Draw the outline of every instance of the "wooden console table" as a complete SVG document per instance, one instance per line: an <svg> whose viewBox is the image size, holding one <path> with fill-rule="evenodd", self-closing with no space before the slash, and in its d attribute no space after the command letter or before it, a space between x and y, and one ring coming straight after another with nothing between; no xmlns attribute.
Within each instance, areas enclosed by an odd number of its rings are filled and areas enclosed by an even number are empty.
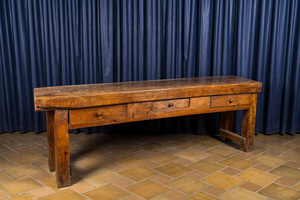
<svg viewBox="0 0 300 200"><path fill-rule="evenodd" d="M48 162L50 171L52 172L56 171L56 179L58 187L70 186L70 170L69 137L68 133L69 129L73 129L96 126L162 118L191 115L206 113L222 112L221 119L220 135L221 139L229 138L241 143L241 148L246 151L253 149L253 144L255 125L257 97L257 93L261 92L262 83L234 76L222 76L218 77L187 78L181 79L147 81L114 83L79 85L38 88L34 89L35 111L46 111L47 121L47 132L49 152ZM243 119L242 132L241 136L232 132L233 120L235 110L244 110L243 115Z"/></svg>

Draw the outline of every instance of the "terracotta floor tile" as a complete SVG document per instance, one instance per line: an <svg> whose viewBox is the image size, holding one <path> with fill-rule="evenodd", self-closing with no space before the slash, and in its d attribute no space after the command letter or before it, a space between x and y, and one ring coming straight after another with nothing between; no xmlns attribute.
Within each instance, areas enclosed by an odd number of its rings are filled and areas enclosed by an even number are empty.
<svg viewBox="0 0 300 200"><path fill-rule="evenodd" d="M272 143L268 143L263 146L263 148L267 150L271 150L276 151L282 153L287 151L291 149L292 147L292 146L281 144L275 143L276 142Z"/></svg>
<svg viewBox="0 0 300 200"><path fill-rule="evenodd" d="M134 155L144 158L147 158L148 156L152 155L152 153L148 151L142 150L138 150L140 151L134 152Z"/></svg>
<svg viewBox="0 0 300 200"><path fill-rule="evenodd" d="M253 200L251 199L260 200L268 200L268 198L264 196L258 194L242 188L237 187L226 193L221 196L223 198L221 199L230 200L237 200L245 199Z"/></svg>
<svg viewBox="0 0 300 200"><path fill-rule="evenodd" d="M254 141L257 141L255 140L265 143L270 141L273 140L277 139L278 136L272 135L266 135L262 133L260 133L256 135L255 134Z"/></svg>
<svg viewBox="0 0 300 200"><path fill-rule="evenodd" d="M116 164L114 163L113 162L108 160L101 157L94 157L92 158L91 158L81 162L78 162L77 164L83 167L90 169L99 169L104 168L111 165Z"/></svg>
<svg viewBox="0 0 300 200"><path fill-rule="evenodd" d="M191 194L208 186L206 183L201 182L189 177L184 176L179 178L178 178L167 183L164 184L170 187L180 191L187 194Z"/></svg>
<svg viewBox="0 0 300 200"><path fill-rule="evenodd" d="M36 160L32 162L34 164L38 166L40 166L48 164L48 159L44 158L42 158L37 160Z"/></svg>
<svg viewBox="0 0 300 200"><path fill-rule="evenodd" d="M69 188L66 189L58 191L55 193L45 196L41 198L38 199L40 200L71 200L86 200L87 198L80 194Z"/></svg>
<svg viewBox="0 0 300 200"><path fill-rule="evenodd" d="M4 170L5 173L11 177L15 179L28 175L35 174L42 171L42 169L36 166L31 163L28 163L21 165Z"/></svg>
<svg viewBox="0 0 300 200"><path fill-rule="evenodd" d="M201 180L205 182L224 189L226 190L229 190L238 185L242 183L243 181L242 179L226 174L219 172L216 173L207 177Z"/></svg>
<svg viewBox="0 0 300 200"><path fill-rule="evenodd" d="M110 152L101 148L91 148L89 149L86 151L85 151L79 155L89 158L90 158L102 155L109 153Z"/></svg>
<svg viewBox="0 0 300 200"><path fill-rule="evenodd" d="M212 196L205 194L201 192L198 192L185 199L186 200L218 200L218 199Z"/></svg>
<svg viewBox="0 0 300 200"><path fill-rule="evenodd" d="M204 159L206 160L214 162L221 162L219 161L224 160L224 157L221 157L216 155L212 155Z"/></svg>
<svg viewBox="0 0 300 200"><path fill-rule="evenodd" d="M128 187L127 190L145 199L150 199L159 195L165 193L170 190L170 189L160 184L150 180L145 180L147 181L144 181Z"/></svg>
<svg viewBox="0 0 300 200"><path fill-rule="evenodd" d="M54 176L51 177L46 179L41 180L40 182L49 188L54 191L56 191L64 189L65 188L58 188L56 182L56 177ZM81 181L80 180L79 178L75 176L71 176L71 185L75 184Z"/></svg>
<svg viewBox="0 0 300 200"><path fill-rule="evenodd" d="M243 171L230 167L228 167L222 170L221 171L221 172L231 175L235 175L240 173L241 172Z"/></svg>
<svg viewBox="0 0 300 200"><path fill-rule="evenodd" d="M201 171L206 173L211 174L224 168L225 168L225 166L217 163L215 162L208 161L204 159L202 160L201 160L188 166L190 168L197 169L195 170Z"/></svg>
<svg viewBox="0 0 300 200"><path fill-rule="evenodd" d="M6 162L0 162L0 170L4 170L11 167L15 166L15 164L14 164L9 161L4 161Z"/></svg>
<svg viewBox="0 0 300 200"><path fill-rule="evenodd" d="M108 166L105 168L114 172L117 172L122 171L126 169L128 169L122 165L119 164L116 164Z"/></svg>
<svg viewBox="0 0 300 200"><path fill-rule="evenodd" d="M299 152L293 151L289 151L279 156L281 158L286 159L300 163L300 159Z"/></svg>
<svg viewBox="0 0 300 200"><path fill-rule="evenodd" d="M224 144L220 141L215 139L210 138L206 138L208 139L205 139L201 141L200 140L198 144L202 146L207 148L211 148L217 146L221 144Z"/></svg>
<svg viewBox="0 0 300 200"><path fill-rule="evenodd" d="M180 158L174 161L173 162L181 165L186 166L194 162L191 162L193 161L184 158Z"/></svg>
<svg viewBox="0 0 300 200"><path fill-rule="evenodd" d="M184 194L180 192L173 190L170 191L162 195L164 197L169 200L180 200L184 199L187 195Z"/></svg>
<svg viewBox="0 0 300 200"><path fill-rule="evenodd" d="M76 184L72 186L71 187L75 190L80 193L82 193L86 192L95 188L95 186L85 182L77 184Z"/></svg>
<svg viewBox="0 0 300 200"><path fill-rule="evenodd" d="M239 186L245 189L249 190L253 192L255 192L261 189L263 187L261 186L260 186L254 183L250 182L246 182L242 184Z"/></svg>
<svg viewBox="0 0 300 200"><path fill-rule="evenodd" d="M300 191L300 183L295 186L294 185L294 189L296 189Z"/></svg>
<svg viewBox="0 0 300 200"><path fill-rule="evenodd" d="M8 199L11 200L34 200L34 198L33 198L27 194L25 193L26 194L22 194Z"/></svg>
<svg viewBox="0 0 300 200"><path fill-rule="evenodd" d="M173 178L170 177L166 175L162 174L159 174L151 178L153 180L159 183L164 183L173 179Z"/></svg>
<svg viewBox="0 0 300 200"><path fill-rule="evenodd" d="M156 197L151 199L152 200L167 200L167 198L160 196Z"/></svg>
<svg viewBox="0 0 300 200"><path fill-rule="evenodd" d="M178 149L183 150L190 148L197 145L197 144L194 143L189 140L188 141L182 140L177 141L179 140L175 141L171 143L168 144L168 146L173 147Z"/></svg>
<svg viewBox="0 0 300 200"><path fill-rule="evenodd" d="M294 180L282 177L275 181L276 184L278 184L288 187L292 188L292 187L296 185L299 181Z"/></svg>
<svg viewBox="0 0 300 200"><path fill-rule="evenodd" d="M0 175L0 184L11 181L13 179L8 176L4 174L2 175Z"/></svg>
<svg viewBox="0 0 300 200"><path fill-rule="evenodd" d="M0 200L5 199L9 197L7 196L3 193L0 191L0 199L2 199Z"/></svg>
<svg viewBox="0 0 300 200"><path fill-rule="evenodd" d="M1 156L0 157L0 162L3 162L8 161L6 159Z"/></svg>
<svg viewBox="0 0 300 200"><path fill-rule="evenodd" d="M127 178L122 178L117 180L113 182L112 183L112 184L121 188L125 188L135 183L137 183Z"/></svg>
<svg viewBox="0 0 300 200"><path fill-rule="evenodd" d="M213 196L217 197L224 193L226 190L220 188L215 186L210 186L205 188L201 191L203 192Z"/></svg>
<svg viewBox="0 0 300 200"><path fill-rule="evenodd" d="M210 150L206 151L208 152L216 155L222 157L228 157L236 154L239 153L237 150L235 150L223 147L217 147L215 148L214 148Z"/></svg>
<svg viewBox="0 0 300 200"><path fill-rule="evenodd" d="M130 195L130 196L124 198L121 200L143 200L143 199L139 197L134 195Z"/></svg>
<svg viewBox="0 0 300 200"><path fill-rule="evenodd" d="M12 146L20 144L20 143L10 138L3 135L1 138L0 143L1 144L3 144L7 146Z"/></svg>
<svg viewBox="0 0 300 200"><path fill-rule="evenodd" d="M158 153L156 153L151 155L146 158L150 160L151 160L157 163L164 164L170 162L174 160L179 159L179 157L166 153L160 152Z"/></svg>
<svg viewBox="0 0 300 200"><path fill-rule="evenodd" d="M27 177L26 177L18 179L12 181L1 184L0 185L0 189L4 192L10 196L14 196L23 192L37 188L43 186L31 178Z"/></svg>
<svg viewBox="0 0 300 200"><path fill-rule="evenodd" d="M272 174L256 169L255 169L252 168L245 171L238 175L238 177L243 179L254 183L263 186L265 186L269 184L279 178L279 176Z"/></svg>
<svg viewBox="0 0 300 200"><path fill-rule="evenodd" d="M235 156L240 158L247 159L248 159L254 156L255 155L250 152L241 152L235 155Z"/></svg>
<svg viewBox="0 0 300 200"><path fill-rule="evenodd" d="M191 169L178 164L174 163L169 163L167 164L157 168L155 168L155 170L162 173L172 177L175 178L184 174L188 173L189 172L193 170Z"/></svg>
<svg viewBox="0 0 300 200"><path fill-rule="evenodd" d="M91 171L91 172L86 174L82 174L80 177L87 182L93 185L98 186L106 184L118 179L122 178L122 176L116 173L106 169L101 169L99 170Z"/></svg>
<svg viewBox="0 0 300 200"><path fill-rule="evenodd" d="M251 161L244 159L234 156L232 157L231 157L220 162L222 164L236 168L242 170L244 170L254 165L255 165L255 163Z"/></svg>
<svg viewBox="0 0 300 200"><path fill-rule="evenodd" d="M153 176L157 174L157 172L154 172L154 171L141 166L135 166L137 167L133 167L120 172L118 173L120 174L131 179L135 181L140 181Z"/></svg>
<svg viewBox="0 0 300 200"><path fill-rule="evenodd" d="M146 143L148 144L143 144L142 149L143 150L148 151L153 153L154 152L158 152L162 150L163 150L164 146L160 144L156 143Z"/></svg>
<svg viewBox="0 0 300 200"><path fill-rule="evenodd" d="M269 172L275 174L282 177L289 179L294 180L299 182L300 180L300 170L298 169L293 168L288 166L283 165L281 166L280 166L276 168Z"/></svg>
<svg viewBox="0 0 300 200"><path fill-rule="evenodd" d="M298 137L299 138L294 138L294 139L287 143L285 144L292 146L293 147L297 146L295 147L299 147L300 145L300 138Z"/></svg>
<svg viewBox="0 0 300 200"><path fill-rule="evenodd" d="M189 150L182 151L176 154L175 155L185 159L193 161L197 161L209 156L210 154L203 152L193 149L189 149Z"/></svg>
<svg viewBox="0 0 300 200"><path fill-rule="evenodd" d="M149 169L153 169L158 167L162 165L161 164L151 161L147 161L145 162L140 164L140 165L145 167Z"/></svg>
<svg viewBox="0 0 300 200"><path fill-rule="evenodd" d="M264 154L260 154L252 158L251 157L251 161L252 161L266 165L272 167L276 167L282 164L287 161L285 159L276 157L263 153Z"/></svg>
<svg viewBox="0 0 300 200"><path fill-rule="evenodd" d="M257 165L253 166L253 168L264 171L268 172L274 168L274 167L267 166L263 164L255 164Z"/></svg>
<svg viewBox="0 0 300 200"><path fill-rule="evenodd" d="M28 152L24 152L26 153L20 153L20 154L8 157L6 158L10 161L18 165L21 164L22 164L34 161L42 158L41 156L34 153Z"/></svg>
<svg viewBox="0 0 300 200"><path fill-rule="evenodd" d="M46 187L39 187L41 188L37 188L30 191L28 193L32 196L36 198L39 198L50 194L54 192L53 191Z"/></svg>
<svg viewBox="0 0 300 200"><path fill-rule="evenodd" d="M295 191L297 190L292 189L282 186L273 183L271 184L265 188L264 188L258 192L258 193L271 198L278 200L299 200L300 198L300 191Z"/></svg>
<svg viewBox="0 0 300 200"><path fill-rule="evenodd" d="M40 172L35 174L32 174L31 177L37 180L41 180L52 177L53 175L45 171Z"/></svg>
<svg viewBox="0 0 300 200"><path fill-rule="evenodd" d="M300 162L289 161L285 163L284 164L284 165L298 169L299 167L300 169Z"/></svg>
<svg viewBox="0 0 300 200"><path fill-rule="evenodd" d="M194 172L191 172L185 175L195 179L199 180L203 179L203 178L208 176L208 174L202 172L196 171L192 171Z"/></svg>
<svg viewBox="0 0 300 200"><path fill-rule="evenodd" d="M132 167L147 161L146 159L133 155L128 155L121 157L114 160L114 162L116 162L127 167Z"/></svg>

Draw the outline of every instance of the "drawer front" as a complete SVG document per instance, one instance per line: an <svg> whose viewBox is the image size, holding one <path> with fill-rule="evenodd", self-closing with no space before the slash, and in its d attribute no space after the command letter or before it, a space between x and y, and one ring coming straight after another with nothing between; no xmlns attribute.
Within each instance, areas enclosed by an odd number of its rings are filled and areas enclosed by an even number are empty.
<svg viewBox="0 0 300 200"><path fill-rule="evenodd" d="M210 97L194 97L196 98L191 98L190 101L190 108L193 109L205 109L210 108Z"/></svg>
<svg viewBox="0 0 300 200"><path fill-rule="evenodd" d="M146 102L138 103L128 104L128 116L134 117L135 116L141 116L157 114L169 112L172 112L180 110L184 108L188 108L190 105L190 100L188 99L175 99L173 100L158 101L152 102Z"/></svg>
<svg viewBox="0 0 300 200"><path fill-rule="evenodd" d="M250 104L250 95L248 94L245 94L241 95L232 95L216 96L212 96L211 99L211 106L212 108L219 107L235 106L240 105L245 105Z"/></svg>
<svg viewBox="0 0 300 200"><path fill-rule="evenodd" d="M160 111L167 112L180 109L181 108L188 108L190 103L189 99L177 99L173 100L159 101L153 102L153 112L158 112Z"/></svg>
<svg viewBox="0 0 300 200"><path fill-rule="evenodd" d="M69 123L81 123L93 121L109 120L114 119L123 118L127 117L127 105L117 105L113 106L107 106L91 108L74 110L70 110L69 113Z"/></svg>

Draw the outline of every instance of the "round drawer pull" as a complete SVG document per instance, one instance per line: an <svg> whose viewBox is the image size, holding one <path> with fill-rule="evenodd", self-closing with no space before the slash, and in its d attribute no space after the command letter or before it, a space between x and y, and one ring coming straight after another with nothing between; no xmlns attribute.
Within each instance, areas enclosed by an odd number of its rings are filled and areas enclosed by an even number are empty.
<svg viewBox="0 0 300 200"><path fill-rule="evenodd" d="M102 113L100 112L98 113L97 114L98 117L102 116Z"/></svg>
<svg viewBox="0 0 300 200"><path fill-rule="evenodd" d="M228 101L230 104L234 102L234 99L230 98Z"/></svg>
<svg viewBox="0 0 300 200"><path fill-rule="evenodd" d="M169 108L174 106L174 104L173 103L169 103L168 106Z"/></svg>

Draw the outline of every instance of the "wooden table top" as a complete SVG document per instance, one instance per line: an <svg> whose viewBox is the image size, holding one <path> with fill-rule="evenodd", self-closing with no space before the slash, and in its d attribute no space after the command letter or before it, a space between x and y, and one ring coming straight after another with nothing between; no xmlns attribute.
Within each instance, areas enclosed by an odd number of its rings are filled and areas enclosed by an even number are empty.
<svg viewBox="0 0 300 200"><path fill-rule="evenodd" d="M255 93L261 92L262 83L248 79L235 76L215 76L213 77L199 77L193 78L171 79L144 81L126 82L110 83L75 85L49 87L35 88L34 90L35 110L39 111L55 109L71 109L92 107L136 102L161 100L179 98L232 94Z"/></svg>

